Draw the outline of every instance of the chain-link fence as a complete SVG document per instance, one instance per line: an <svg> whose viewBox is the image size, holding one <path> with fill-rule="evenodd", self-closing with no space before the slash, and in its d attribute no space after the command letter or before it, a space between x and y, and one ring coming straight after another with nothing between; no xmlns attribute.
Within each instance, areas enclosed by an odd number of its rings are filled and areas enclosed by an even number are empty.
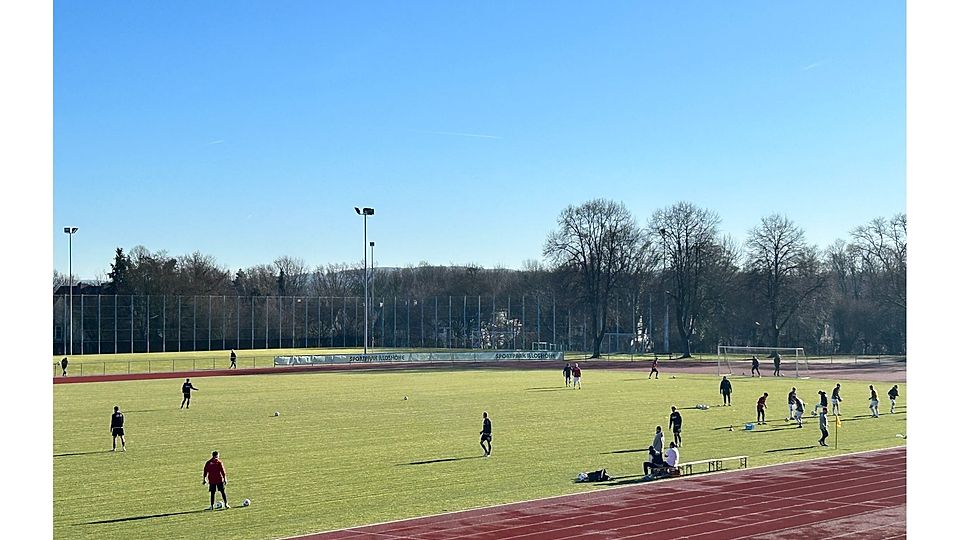
<svg viewBox="0 0 960 540"><path fill-rule="evenodd" d="M55 295L53 314L53 354L95 354L295 348L363 347L364 315L363 297L251 296L189 296L73 295ZM510 296L438 296L423 298L377 297L370 303L368 335L370 347L409 348L592 350L590 314L580 306L561 305L555 298L538 295ZM650 336L657 330L644 328L644 319L655 320L650 307L619 299L611 302L607 317L607 332L601 344L603 354L649 350Z"/></svg>

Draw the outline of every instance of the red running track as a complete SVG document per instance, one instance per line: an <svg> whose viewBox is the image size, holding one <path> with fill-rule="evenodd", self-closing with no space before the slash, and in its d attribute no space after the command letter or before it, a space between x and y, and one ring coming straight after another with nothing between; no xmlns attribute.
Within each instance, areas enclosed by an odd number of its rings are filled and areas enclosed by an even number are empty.
<svg viewBox="0 0 960 540"><path fill-rule="evenodd" d="M297 537L301 540L368 539L421 539L425 540L482 539L652 539L675 538L711 539L848 539L865 540L906 538L906 447L897 448L804 462L638 484L593 492L491 507Z"/></svg>

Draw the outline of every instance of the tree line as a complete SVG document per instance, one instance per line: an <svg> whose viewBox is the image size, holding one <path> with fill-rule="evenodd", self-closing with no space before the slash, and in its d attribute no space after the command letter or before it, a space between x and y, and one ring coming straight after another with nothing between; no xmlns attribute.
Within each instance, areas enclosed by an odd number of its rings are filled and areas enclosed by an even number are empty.
<svg viewBox="0 0 960 540"><path fill-rule="evenodd" d="M622 202L597 199L563 209L542 247L543 260L527 259L520 269L484 268L478 265L440 266L423 262L402 268L378 269L370 275L376 298L421 298L452 296L523 296L549 299L554 305L584 310L593 356L599 356L604 336L611 331L611 314L616 301L618 318L623 316L622 298L638 327L629 329L638 352L664 352L669 340L671 351L686 354L715 351L717 345L796 346L823 353L904 354L906 347L906 215L874 218L823 249L806 241L804 230L785 215L774 214L761 218L742 242L720 232L721 217L714 211L683 201L657 210L641 225ZM118 246L101 289L102 294L132 295L291 296L338 297L363 296L364 285L363 263L336 263L311 268L300 258L289 256L233 271L217 263L215 257L197 252L179 257L137 246L127 252ZM62 274L54 272L54 290L67 282Z"/></svg>

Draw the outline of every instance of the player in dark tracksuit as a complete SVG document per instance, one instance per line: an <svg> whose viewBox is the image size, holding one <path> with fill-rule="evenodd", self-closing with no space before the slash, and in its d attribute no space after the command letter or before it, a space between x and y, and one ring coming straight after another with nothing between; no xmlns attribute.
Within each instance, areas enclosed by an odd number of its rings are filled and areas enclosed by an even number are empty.
<svg viewBox="0 0 960 540"><path fill-rule="evenodd" d="M181 410L186 404L186 408L190 408L189 407L191 396L191 391L198 391L198 389L191 384L189 377L182 386L183 399L180 406Z"/></svg>
<svg viewBox="0 0 960 540"><path fill-rule="evenodd" d="M565 381L565 387L569 387L571 383L571 379L572 369L568 362L563 370L563 373Z"/></svg>
<svg viewBox="0 0 960 540"><path fill-rule="evenodd" d="M115 406L113 414L111 416L111 434L113 438L113 444L111 452L116 452L116 438L120 436L121 444L121 451L125 453L124 424L124 419L123 415L120 411L118 406Z"/></svg>
<svg viewBox="0 0 960 540"><path fill-rule="evenodd" d="M480 438L480 444L484 452L484 457L489 457L492 451L492 426L489 418L487 412L483 412L483 425Z"/></svg>
<svg viewBox="0 0 960 540"><path fill-rule="evenodd" d="M230 357L230 363L231 361L229 368L232 369L236 369L237 367L236 363L237 357L237 356L234 350L231 350Z"/></svg>
<svg viewBox="0 0 960 540"><path fill-rule="evenodd" d="M675 406L671 407L672 411L670 415L668 427L671 427L674 437L674 441L678 447L682 447L681 440L681 430L682 418Z"/></svg>
<svg viewBox="0 0 960 540"><path fill-rule="evenodd" d="M724 375L720 384L720 393L723 399L723 405L727 406L731 405L732 384L730 380Z"/></svg>
<svg viewBox="0 0 960 540"><path fill-rule="evenodd" d="M68 361L67 357L65 357L61 360L60 365L62 369L62 376L67 376L67 371ZM82 373L82 368L81 371Z"/></svg>
<svg viewBox="0 0 960 540"><path fill-rule="evenodd" d="M894 415L895 404L897 399L899 395L898 389L898 385L895 384L888 392L888 396L890 400L891 404L890 413Z"/></svg>

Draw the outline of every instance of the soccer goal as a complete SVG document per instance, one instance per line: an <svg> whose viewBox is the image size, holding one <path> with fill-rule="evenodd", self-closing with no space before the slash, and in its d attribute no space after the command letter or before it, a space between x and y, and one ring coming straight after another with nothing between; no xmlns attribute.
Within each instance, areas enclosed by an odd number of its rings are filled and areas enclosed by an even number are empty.
<svg viewBox="0 0 960 540"><path fill-rule="evenodd" d="M731 346L719 345L718 350L718 376L725 375L736 375L738 371L742 375L752 374L752 359L755 355L761 363L760 371L768 376L773 374L773 359L778 354L781 359L781 372L793 371L795 376L799 378L809 376L809 366L803 348L791 347L765 347Z"/></svg>

